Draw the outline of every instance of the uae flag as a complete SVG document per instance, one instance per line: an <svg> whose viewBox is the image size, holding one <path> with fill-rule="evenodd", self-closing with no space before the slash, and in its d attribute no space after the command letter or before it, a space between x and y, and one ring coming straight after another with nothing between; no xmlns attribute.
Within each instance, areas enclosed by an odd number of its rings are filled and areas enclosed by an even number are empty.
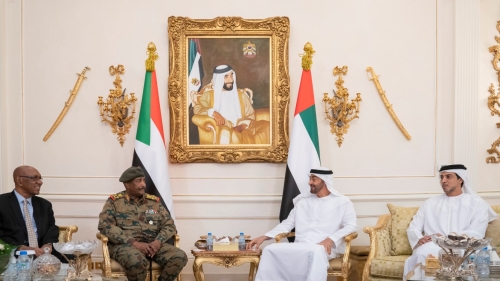
<svg viewBox="0 0 500 281"><path fill-rule="evenodd" d="M194 91L198 92L201 88L201 84L204 76L202 60L201 59L201 52L200 48L199 39L189 39L189 43L188 66L188 72L189 74L188 79L189 83L188 84L189 92Z"/></svg>
<svg viewBox="0 0 500 281"><path fill-rule="evenodd" d="M133 166L140 166L143 170L145 174L146 186L146 192L157 196L161 198L161 202L168 210L173 218L175 218L174 213L172 195L170 184L167 161L167 156L164 137L156 74L155 70L146 72L143 94L138 123L133 160Z"/></svg>
<svg viewBox="0 0 500 281"><path fill-rule="evenodd" d="M201 58L201 52L200 48L199 39L189 39L188 66L188 92L190 93L189 100L189 120L192 120L194 114L192 102L192 98L191 93L194 91L199 92L202 86L202 82L204 75L203 66ZM198 127L191 121L189 123L189 145L199 144L199 136Z"/></svg>
<svg viewBox="0 0 500 281"><path fill-rule="evenodd" d="M298 195L302 193L310 193L308 182L310 169L314 167L316 168L320 166L320 155L316 113L314 100L314 96L311 73L310 71L303 70L295 110L289 150L284 185L280 213L280 221L285 220L294 206L292 200Z"/></svg>

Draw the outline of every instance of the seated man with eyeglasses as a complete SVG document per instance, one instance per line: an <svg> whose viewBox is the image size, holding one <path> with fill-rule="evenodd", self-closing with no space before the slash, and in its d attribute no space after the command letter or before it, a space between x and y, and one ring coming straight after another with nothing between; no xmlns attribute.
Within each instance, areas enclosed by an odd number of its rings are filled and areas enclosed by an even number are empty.
<svg viewBox="0 0 500 281"><path fill-rule="evenodd" d="M34 250L37 257L44 253L44 248L49 246L52 254L59 258L63 262L68 262L58 252L52 249L52 243L58 243L59 229L55 224L54 214L51 203L45 199L37 197L43 184L41 175L35 167L27 166L20 166L15 169L13 173L14 184L15 186L14 191L0 195L0 239L9 244L18 246L17 250Z"/></svg>

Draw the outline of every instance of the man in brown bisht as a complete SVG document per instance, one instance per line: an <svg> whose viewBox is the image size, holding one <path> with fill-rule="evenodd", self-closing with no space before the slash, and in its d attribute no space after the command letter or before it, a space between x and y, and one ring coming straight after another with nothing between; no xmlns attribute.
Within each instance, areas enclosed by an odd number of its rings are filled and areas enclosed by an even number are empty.
<svg viewBox="0 0 500 281"><path fill-rule="evenodd" d="M109 238L108 244L110 256L124 267L129 281L145 281L150 258L163 268L158 281L175 280L187 262L187 257L184 251L167 243L169 239L173 237L176 232L174 222L168 211L162 205L158 197L145 193L145 180L144 173L140 167L129 167L121 176L119 180L125 185L126 190L110 196L106 202L100 215L98 228L101 233Z"/></svg>

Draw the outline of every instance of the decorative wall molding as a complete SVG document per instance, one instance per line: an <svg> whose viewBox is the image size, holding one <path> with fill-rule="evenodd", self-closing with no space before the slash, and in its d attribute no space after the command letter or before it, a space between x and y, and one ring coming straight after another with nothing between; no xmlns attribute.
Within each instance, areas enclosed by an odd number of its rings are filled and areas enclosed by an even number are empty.
<svg viewBox="0 0 500 281"><path fill-rule="evenodd" d="M455 9L455 77L454 79L455 91L454 148L454 162L463 164L467 166L469 179L472 186L476 186L477 181L478 157L477 142L478 98L478 68L479 58L478 54L480 39L480 7L481 1L473 0L463 0L459 1L454 1Z"/></svg>
<svg viewBox="0 0 500 281"><path fill-rule="evenodd" d="M279 220L278 213L274 216L260 216L256 215L248 216L208 216L204 215L190 216L176 216L176 220L235 220ZM87 219L97 219L100 217L97 215L55 215L55 218L68 219L80 219L78 220ZM380 215L357 215L356 217L359 219L368 218L378 218Z"/></svg>
<svg viewBox="0 0 500 281"><path fill-rule="evenodd" d="M259 203L281 203L281 195L274 195L207 195L174 195L174 204L195 203L208 203L212 204L223 203L246 203L250 204ZM402 201L408 202L423 201L431 197L443 194L439 192L434 193L412 193L390 194L344 194L354 203L384 202L388 203ZM108 196L100 195L42 195L40 196L52 202L65 203L104 203ZM500 198L500 191L481 191L477 193L484 199L496 199Z"/></svg>
<svg viewBox="0 0 500 281"><path fill-rule="evenodd" d="M0 72L0 101L1 121L0 129L2 130L1 139L1 168L0 172L2 173L1 184L2 193L6 192L12 180L12 176L13 167L21 166L24 162L24 123L21 113L23 109L22 103L23 87L22 77L23 73L22 43L23 37L23 18L22 13L24 1L3 1L1 5L3 10L0 35L1 51L0 59L3 63ZM5 54L5 60L2 54Z"/></svg>

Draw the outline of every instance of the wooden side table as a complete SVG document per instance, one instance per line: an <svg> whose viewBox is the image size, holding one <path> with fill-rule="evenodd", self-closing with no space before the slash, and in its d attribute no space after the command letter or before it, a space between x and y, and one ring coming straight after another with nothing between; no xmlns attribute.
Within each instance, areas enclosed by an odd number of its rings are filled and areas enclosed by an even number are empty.
<svg viewBox="0 0 500 281"><path fill-rule="evenodd" d="M193 270L196 281L204 281L204 274L202 264L205 263L209 263L218 266L222 266L228 268L235 266L239 266L245 263L250 263L249 281L253 281L255 276L256 271L258 267L262 250L258 249L259 250L231 251L196 251L192 250L191 252L195 258L193 265Z"/></svg>

